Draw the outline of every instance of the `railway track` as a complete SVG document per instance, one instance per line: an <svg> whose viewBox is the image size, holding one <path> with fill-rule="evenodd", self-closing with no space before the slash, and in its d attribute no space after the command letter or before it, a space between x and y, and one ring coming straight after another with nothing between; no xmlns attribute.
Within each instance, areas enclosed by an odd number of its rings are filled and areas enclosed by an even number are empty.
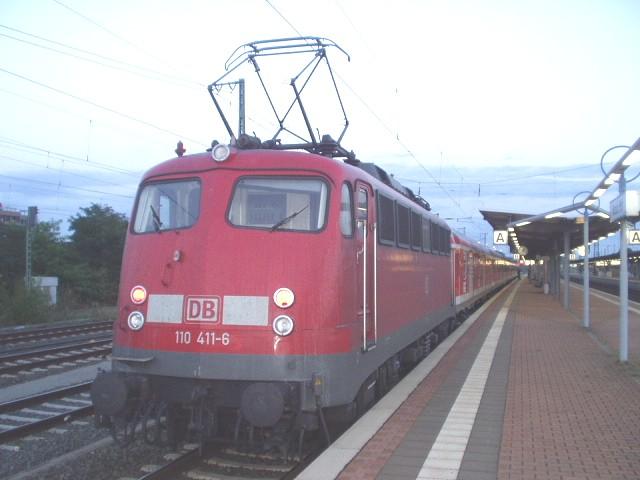
<svg viewBox="0 0 640 480"><path fill-rule="evenodd" d="M90 415L94 411L89 396L88 391L92 382L86 382L52 391L0 404L0 444L12 441L72 420L79 417Z"/></svg>
<svg viewBox="0 0 640 480"><path fill-rule="evenodd" d="M291 474L298 471L301 462L283 462L274 456L266 454L258 454L243 452L228 447L224 448L214 447L201 452L197 446L189 445L180 453L172 456L168 463L156 468L142 476L137 480L172 480L177 478L181 475L186 478L217 478L250 480L267 479L281 480L292 478Z"/></svg>
<svg viewBox="0 0 640 480"><path fill-rule="evenodd" d="M0 354L0 376L14 374L22 371L45 367L66 362L110 354L112 342L110 334L97 339L85 340L77 343L51 347L39 347L15 353L10 353Z"/></svg>
<svg viewBox="0 0 640 480"><path fill-rule="evenodd" d="M309 437L309 442L305 442L301 461L283 461L280 456L239 451L228 444L208 443L201 449L198 444L185 445L181 451L173 452L143 445L133 445L124 451L108 438L97 436L95 428L91 427L86 420L72 429L65 426L68 433L50 441L51 436L61 434L55 426L93 413L88 393L91 381L71 387L0 405L0 443L12 448L8 443L16 441L22 455L18 468L10 473L23 472L31 468L36 478L41 478L44 474L49 478L136 478L140 480L154 480L169 479L173 480L200 479L248 480L257 479L292 480L327 446L323 436ZM42 457L49 464L34 467L33 458L40 458L40 452L52 448L45 445L60 444L60 453ZM25 441L35 433L50 430L50 436L42 435L35 446L34 441ZM332 440L338 438L341 432L330 427ZM6 450L11 452L10 464L16 462L17 450ZM87 470L75 466L81 460L83 465L92 464ZM430 347L430 351L440 340L439 335ZM105 477L105 472L113 472L114 477Z"/></svg>
<svg viewBox="0 0 640 480"><path fill-rule="evenodd" d="M590 287L619 297L619 279L615 278L606 278L595 276L590 276ZM640 284L637 282L633 282L629 281L629 299L640 303ZM581 284L583 280L581 275L571 275L570 277L571 281L577 284Z"/></svg>
<svg viewBox="0 0 640 480"><path fill-rule="evenodd" d="M36 327L30 327L22 329L13 329L9 331L0 332L0 345L7 345L46 340L50 341L57 338L111 331L113 321L104 321L102 322L96 322L58 326Z"/></svg>

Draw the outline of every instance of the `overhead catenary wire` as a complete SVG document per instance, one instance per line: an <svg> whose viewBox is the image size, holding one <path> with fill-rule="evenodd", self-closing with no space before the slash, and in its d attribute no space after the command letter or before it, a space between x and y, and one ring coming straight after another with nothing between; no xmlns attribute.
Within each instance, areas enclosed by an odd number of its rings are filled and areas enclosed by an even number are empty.
<svg viewBox="0 0 640 480"><path fill-rule="evenodd" d="M0 24L0 27L19 32L22 34L66 48L75 51L80 52L86 55L91 55L109 62L113 62L115 64L110 64L103 61L85 57L74 53L66 52L62 50L28 40L15 37L4 33L0 33L0 37L15 41L52 52L99 65L145 78L160 81L187 88L200 87L205 88L206 84L171 75L155 70L139 66L109 57L51 40Z"/></svg>
<svg viewBox="0 0 640 480"><path fill-rule="evenodd" d="M442 184L419 160L412 150L400 140L399 135L394 132L380 117L368 104L365 100L360 97L343 78L336 74L336 75L352 93L374 117L380 124L395 140L407 153L416 163L433 181L449 198L460 210L466 214L465 210L461 205Z"/></svg>
<svg viewBox="0 0 640 480"><path fill-rule="evenodd" d="M64 173L63 174L80 178L105 185L118 187L122 185L120 184L108 181L87 176L66 170L60 173ZM39 167L48 170L53 169L50 166L15 158L0 154L0 158L3 158L10 161L27 165ZM63 163L66 161L61 159L56 159Z"/></svg>
<svg viewBox="0 0 640 480"><path fill-rule="evenodd" d="M33 183L45 185L51 185L59 188L63 188L87 192L92 193L97 193L103 195L132 199L134 198L134 195L129 195L103 191L74 186L64 185L60 183L50 182L39 180L29 179L2 174L0 174L0 178L5 178L26 183Z"/></svg>
<svg viewBox="0 0 640 480"><path fill-rule="evenodd" d="M88 16L72 8L59 0L51 0L55 3L103 31L113 37L147 56L155 61L160 63L172 70L176 72L177 68L175 65L171 64L149 52L133 42L116 33Z"/></svg>
<svg viewBox="0 0 640 480"><path fill-rule="evenodd" d="M440 184L436 178L419 160L410 148L399 139L399 135L392 130L380 117L373 109L338 73L334 72L335 75L345 86L362 104L395 140L409 155L417 164L422 169L426 172L449 198L460 210L466 214L465 210L457 200ZM297 28L287 19L285 15L272 4L269 0L264 0L287 24L290 27L300 36L303 36Z"/></svg>
<svg viewBox="0 0 640 480"><path fill-rule="evenodd" d="M8 90L0 88L0 92L10 95L34 104L43 106L54 111L79 119L96 124L96 121L89 116L74 112L70 110L21 94ZM105 128L120 135L124 132L127 136L131 134L131 130L125 130L122 125L117 125L112 122L104 120L99 124L101 128ZM153 135L147 130L142 130L140 134L136 133L136 140L141 141L140 137ZM80 160L86 161L88 159L84 158ZM135 171L130 173L135 174Z"/></svg>
<svg viewBox="0 0 640 480"><path fill-rule="evenodd" d="M37 154L43 155L49 157L59 157L59 158L69 162L85 166L90 165L95 168L123 174L135 177L139 177L141 172L123 169L84 158L70 155L32 145L12 139L8 137L0 136L0 145L2 143L14 146L22 147L28 151L33 151Z"/></svg>
<svg viewBox="0 0 640 480"><path fill-rule="evenodd" d="M555 175L561 173L566 173L568 172L593 168L593 165L581 165L583 166L570 167L565 169L553 170L548 171L537 174L527 175L527 178L540 177L538 176ZM487 184L506 182L513 180L522 180L522 175L517 176L500 178L483 182L483 185L489 185Z"/></svg>
<svg viewBox="0 0 640 480"><path fill-rule="evenodd" d="M271 2L270 0L265 0L265 1L281 18L284 21L299 35L297 36L303 37L302 33L281 13Z"/></svg>
<svg viewBox="0 0 640 480"><path fill-rule="evenodd" d="M205 147L210 146L200 141L164 128L147 121L135 117L106 106L101 105L95 102L51 86L25 76L0 67L0 72L1 72L55 92L62 95L66 96L121 117L161 132L169 134L175 137L184 139Z"/></svg>
<svg viewBox="0 0 640 480"><path fill-rule="evenodd" d="M70 216L74 215L78 212L73 212L69 210L65 209L51 208L46 208L38 207L38 214L46 214L52 216L59 216L57 217ZM27 211L28 207L32 205L20 203L12 203L11 208L21 211Z"/></svg>

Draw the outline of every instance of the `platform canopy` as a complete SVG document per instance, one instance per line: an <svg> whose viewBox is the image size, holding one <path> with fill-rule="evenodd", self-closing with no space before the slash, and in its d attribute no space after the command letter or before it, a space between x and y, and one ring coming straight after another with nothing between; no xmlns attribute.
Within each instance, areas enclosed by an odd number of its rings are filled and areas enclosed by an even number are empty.
<svg viewBox="0 0 640 480"><path fill-rule="evenodd" d="M480 212L493 229L508 231L508 241L512 253L520 253L528 259L532 259L562 253L564 232L569 232L570 250L583 245L584 220L583 209L579 212L575 210L564 212L559 210L540 214L530 214L481 210ZM589 222L589 241L603 239L619 230L619 223L611 223L606 212L590 211Z"/></svg>

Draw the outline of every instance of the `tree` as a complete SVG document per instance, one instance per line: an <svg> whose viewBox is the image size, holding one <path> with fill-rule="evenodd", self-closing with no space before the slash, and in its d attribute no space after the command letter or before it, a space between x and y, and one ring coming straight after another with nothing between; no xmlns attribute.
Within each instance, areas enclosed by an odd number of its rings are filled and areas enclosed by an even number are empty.
<svg viewBox="0 0 640 480"><path fill-rule="evenodd" d="M24 284L25 272L25 241L26 229L24 225L10 224L1 224L0 229L0 293L0 324L20 324L44 322L50 318L46 296L37 289L27 289ZM35 226L32 246L33 270L34 274L58 276L63 264L62 241L59 230L59 222L43 222Z"/></svg>
<svg viewBox="0 0 640 480"><path fill-rule="evenodd" d="M60 231L60 227L61 221L51 221L49 222L40 222L34 229L32 248L33 258L32 270L34 275L51 276L61 276L65 268L65 249L64 240L61 236Z"/></svg>
<svg viewBox="0 0 640 480"><path fill-rule="evenodd" d="M95 303L112 304L116 301L125 236L128 223L125 216L114 211L111 207L93 204L89 207L81 208L81 213L69 219L71 233L70 237L69 252L72 256L73 266L68 271L73 288L81 301L87 301Z"/></svg>
<svg viewBox="0 0 640 480"><path fill-rule="evenodd" d="M23 225L9 224L0 224L0 285L3 285L11 293L16 283L24 280L25 270L25 228Z"/></svg>

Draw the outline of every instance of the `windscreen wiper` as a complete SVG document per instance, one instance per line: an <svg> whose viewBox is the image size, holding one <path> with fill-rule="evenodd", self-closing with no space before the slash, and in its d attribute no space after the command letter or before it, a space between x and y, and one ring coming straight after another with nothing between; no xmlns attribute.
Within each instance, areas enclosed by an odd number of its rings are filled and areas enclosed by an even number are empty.
<svg viewBox="0 0 640 480"><path fill-rule="evenodd" d="M279 221L271 227L270 231L272 232L276 230L282 226L290 221L309 207L308 203L306 206Z"/></svg>
<svg viewBox="0 0 640 480"><path fill-rule="evenodd" d="M152 205L150 205L150 209L152 213L153 219L154 228L156 232L160 232L162 224L162 223L158 214Z"/></svg>

